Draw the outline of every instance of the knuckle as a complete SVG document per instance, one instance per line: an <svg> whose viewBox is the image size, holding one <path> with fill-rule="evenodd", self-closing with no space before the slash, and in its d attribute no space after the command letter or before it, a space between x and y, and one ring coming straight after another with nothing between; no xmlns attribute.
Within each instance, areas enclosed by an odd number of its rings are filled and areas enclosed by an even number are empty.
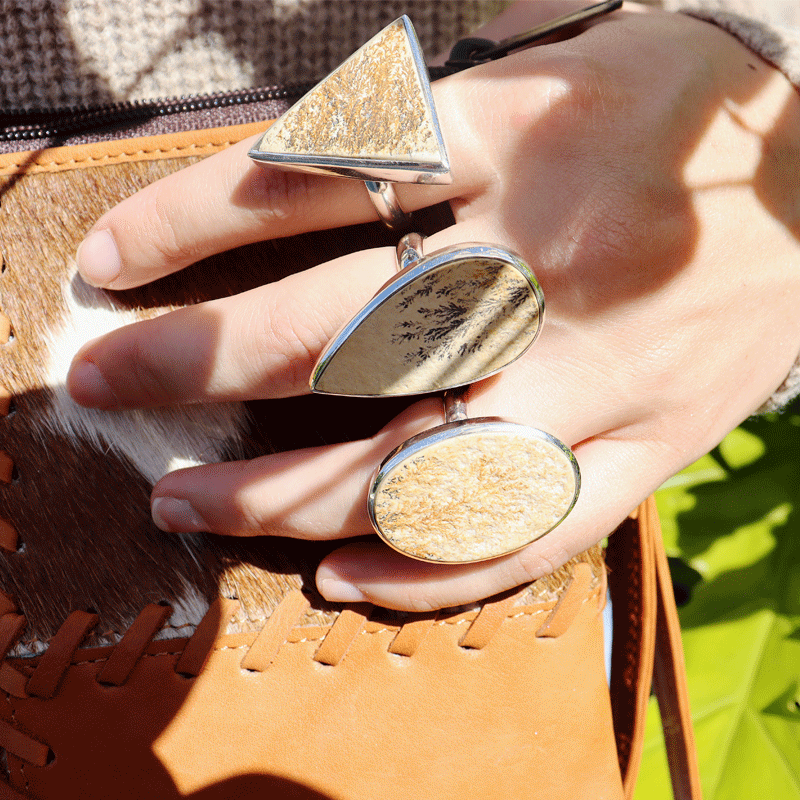
<svg viewBox="0 0 800 800"><path fill-rule="evenodd" d="M170 382L168 378L160 367L160 361L156 353L140 337L132 340L129 346L129 359L130 377L136 388L137 394L147 402L158 403L170 394Z"/></svg>
<svg viewBox="0 0 800 800"><path fill-rule="evenodd" d="M241 535L255 536L268 535L273 532L264 517L262 505L257 497L248 492L237 497L230 511L235 532Z"/></svg>
<svg viewBox="0 0 800 800"><path fill-rule="evenodd" d="M557 71L551 74L559 76L549 109L554 114L569 122L577 122L582 129L596 130L600 127L612 126L617 119L620 111L629 101L627 94L606 66L590 56L576 53L561 55L558 60Z"/></svg>
<svg viewBox="0 0 800 800"><path fill-rule="evenodd" d="M517 586L537 579L545 575L551 574L570 559L572 555L564 546L559 544L542 547L542 543L535 543L515 554L509 563L509 573L511 577L511 586Z"/></svg>
<svg viewBox="0 0 800 800"><path fill-rule="evenodd" d="M245 189L246 204L254 208L259 219L263 222L286 221L309 208L316 195L313 189L316 177L306 173L260 168L253 174Z"/></svg>
<svg viewBox="0 0 800 800"><path fill-rule="evenodd" d="M269 499L258 485L259 467L258 460L229 463L226 467L228 475L228 483L221 497L216 500L222 504L226 531L241 536L258 536L276 534L275 525L268 512Z"/></svg>
<svg viewBox="0 0 800 800"><path fill-rule="evenodd" d="M452 604L447 602L442 598L438 598L430 589L426 590L420 587L406 586L401 588L397 600L396 607L403 610L416 613L426 613L438 610Z"/></svg>
<svg viewBox="0 0 800 800"><path fill-rule="evenodd" d="M159 181L151 185L145 193L143 191L141 200L144 206L141 210L141 219L149 221L151 228L149 235L149 244L154 250L158 259L166 265L177 268L189 265L198 259L199 251L195 242L186 233L179 222L180 216L176 212L174 199L170 197L168 184Z"/></svg>
<svg viewBox="0 0 800 800"><path fill-rule="evenodd" d="M268 353L270 358L278 358L284 361L282 367L294 385L307 380L322 346L321 333L304 317L292 312L297 300L285 296L278 283L276 291L269 294L261 308L251 345L256 349L256 355Z"/></svg>

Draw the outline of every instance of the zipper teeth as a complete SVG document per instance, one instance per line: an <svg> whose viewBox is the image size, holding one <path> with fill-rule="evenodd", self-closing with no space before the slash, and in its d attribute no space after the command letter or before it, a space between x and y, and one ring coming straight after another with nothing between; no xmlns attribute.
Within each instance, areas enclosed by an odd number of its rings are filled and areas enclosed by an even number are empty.
<svg viewBox="0 0 800 800"><path fill-rule="evenodd" d="M51 110L40 109L0 111L0 141L14 141L39 139L80 132L84 130L95 130L99 127L181 113L214 109L279 100L286 100L301 96L314 86L316 81L282 87L275 86L191 96L143 101L133 101L94 106L82 106Z"/></svg>

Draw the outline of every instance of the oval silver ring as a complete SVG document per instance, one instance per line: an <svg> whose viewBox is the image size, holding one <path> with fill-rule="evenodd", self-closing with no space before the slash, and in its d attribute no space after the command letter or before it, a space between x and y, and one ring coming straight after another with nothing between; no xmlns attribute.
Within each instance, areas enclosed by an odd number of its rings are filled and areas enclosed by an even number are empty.
<svg viewBox="0 0 800 800"><path fill-rule="evenodd" d="M576 458L568 446L546 431L495 417L467 418L465 387L445 393L445 423L410 438L386 456L375 472L367 495L367 513L376 532L387 545L409 557L426 562L444 564L467 564L493 559L519 550L557 527L572 510L580 492L580 471Z"/></svg>

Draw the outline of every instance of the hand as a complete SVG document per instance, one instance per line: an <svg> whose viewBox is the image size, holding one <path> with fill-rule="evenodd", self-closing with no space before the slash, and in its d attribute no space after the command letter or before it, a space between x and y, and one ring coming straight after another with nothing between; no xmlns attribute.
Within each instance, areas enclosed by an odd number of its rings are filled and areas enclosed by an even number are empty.
<svg viewBox="0 0 800 800"><path fill-rule="evenodd" d="M549 314L542 335L528 354L497 377L472 387L471 415L498 415L543 428L572 446L582 469L582 493L574 511L559 528L516 554L475 566L438 567L408 560L377 543L343 546L321 563L317 587L328 600L366 600L395 608L428 609L469 602L543 575L606 535L663 480L704 453L765 401L785 377L800 348L800 185L800 101L787 80L731 37L709 24L682 16L640 11L615 13L576 38L529 50L437 82L433 91L451 156L452 186L397 186L398 197L408 211L449 200L457 223L426 241L427 251L466 241L498 242L523 254L544 287ZM78 403L103 407L287 396L304 392L312 364L328 339L395 270L391 248L350 255L248 293L179 311L119 331L87 345L73 363L68 386ZM250 163L244 142L136 193L99 220L78 255L81 272L92 283L120 289L148 282L219 250L261 239L377 218L361 182L265 170ZM442 422L440 404L430 398L416 403L370 440L267 456L245 463L210 465L168 474L152 490L154 518L166 530L246 535L277 534L313 539L347 537L369 532L364 500L371 471L391 448L415 433ZM516 6L489 31L496 38L551 16L557 3ZM213 353L198 334L211 314L220 322ZM166 351L162 341L181 343Z"/></svg>

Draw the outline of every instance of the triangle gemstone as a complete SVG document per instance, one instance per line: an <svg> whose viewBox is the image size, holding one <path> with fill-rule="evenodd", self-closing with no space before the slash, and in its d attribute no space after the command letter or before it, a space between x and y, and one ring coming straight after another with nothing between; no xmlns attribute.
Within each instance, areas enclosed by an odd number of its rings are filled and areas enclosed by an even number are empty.
<svg viewBox="0 0 800 800"><path fill-rule="evenodd" d="M405 15L391 24L363 46L330 75L302 98L271 126L250 153L253 159L286 168L340 175L367 180L436 183L449 182L449 165L431 94L429 81L419 45L409 20Z"/></svg>

